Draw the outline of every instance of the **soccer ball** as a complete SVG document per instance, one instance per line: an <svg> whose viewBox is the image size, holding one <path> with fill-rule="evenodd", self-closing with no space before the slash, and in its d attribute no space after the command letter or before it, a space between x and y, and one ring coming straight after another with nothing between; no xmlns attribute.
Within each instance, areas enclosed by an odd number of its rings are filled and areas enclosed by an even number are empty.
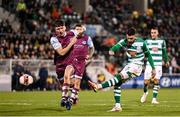
<svg viewBox="0 0 180 117"><path fill-rule="evenodd" d="M27 74L23 74L19 79L20 84L28 86L29 85L33 83L33 77Z"/></svg>

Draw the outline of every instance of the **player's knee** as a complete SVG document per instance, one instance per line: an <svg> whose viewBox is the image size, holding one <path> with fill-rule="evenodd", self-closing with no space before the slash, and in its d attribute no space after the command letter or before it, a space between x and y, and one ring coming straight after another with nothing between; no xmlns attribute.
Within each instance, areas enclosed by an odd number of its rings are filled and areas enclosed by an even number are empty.
<svg viewBox="0 0 180 117"><path fill-rule="evenodd" d="M72 65L68 65L65 70L67 72L72 72L74 69Z"/></svg>
<svg viewBox="0 0 180 117"><path fill-rule="evenodd" d="M144 84L147 85L149 85L150 84L150 80L144 80Z"/></svg>
<svg viewBox="0 0 180 117"><path fill-rule="evenodd" d="M65 70L65 76L66 78L70 78L74 70L73 66L69 65L68 65Z"/></svg>
<svg viewBox="0 0 180 117"><path fill-rule="evenodd" d="M81 87L80 86L81 80L80 79L76 79L75 82L76 89L77 88Z"/></svg>
<svg viewBox="0 0 180 117"><path fill-rule="evenodd" d="M76 83L76 84L80 85L81 82L80 78Z"/></svg>
<svg viewBox="0 0 180 117"><path fill-rule="evenodd" d="M159 79L154 78L156 79L154 79L154 84L159 84Z"/></svg>

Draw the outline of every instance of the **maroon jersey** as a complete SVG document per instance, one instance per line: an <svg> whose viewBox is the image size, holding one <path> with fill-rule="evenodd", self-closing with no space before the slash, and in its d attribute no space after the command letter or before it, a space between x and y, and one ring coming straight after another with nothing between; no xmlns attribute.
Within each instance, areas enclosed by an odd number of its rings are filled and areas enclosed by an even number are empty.
<svg viewBox="0 0 180 117"><path fill-rule="evenodd" d="M56 66L56 72L59 78L62 77L63 77L65 69L68 64L71 64L69 60L70 54L72 49L70 50L68 50L70 51L63 56L59 55L56 51L55 53L54 62ZM74 33L72 32L67 32L65 36L63 37L58 37L58 41L61 43L62 47L63 48L67 47L70 42L70 40L74 35Z"/></svg>
<svg viewBox="0 0 180 117"><path fill-rule="evenodd" d="M72 62L73 60L72 64L75 70L74 75L79 78L82 78L84 72L86 61L85 62L86 58L86 57L88 53L88 45L87 40L88 42L88 37L89 36L85 35L84 36L77 38L77 42L74 44L71 55Z"/></svg>

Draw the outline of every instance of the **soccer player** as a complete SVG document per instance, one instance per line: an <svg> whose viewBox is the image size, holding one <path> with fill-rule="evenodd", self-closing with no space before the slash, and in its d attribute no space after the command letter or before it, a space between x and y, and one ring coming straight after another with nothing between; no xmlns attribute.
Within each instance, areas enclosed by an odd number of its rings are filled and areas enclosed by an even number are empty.
<svg viewBox="0 0 180 117"><path fill-rule="evenodd" d="M67 110L70 110L73 103L75 104L78 99L78 94L80 87L81 80L85 69L86 61L87 60L91 58L94 52L94 46L92 40L88 35L84 34L85 30L85 27L81 24L77 24L75 27L75 31L79 32L78 33L77 38L77 40L72 49L70 54L71 56L71 63L67 66L65 72L64 79L68 80L70 84L71 77L72 78L74 79L74 85L71 91L71 95L70 95L68 100L67 101L68 95L68 91L67 86L65 92L66 96L65 100L64 100Z"/></svg>
<svg viewBox="0 0 180 117"><path fill-rule="evenodd" d="M66 32L66 28L65 23L64 21L57 21L55 25L55 35L51 37L50 42L55 51L54 64L55 62L56 68L56 72L59 80L60 79L64 77L64 73L66 68L70 61L70 52L75 42L76 44L77 38L76 40L77 33L76 31L72 31ZM65 93L67 88L69 88L69 84L70 84L68 80L64 79L62 90L62 97L61 104L62 106L63 99L66 98L66 93Z"/></svg>
<svg viewBox="0 0 180 117"><path fill-rule="evenodd" d="M109 111L113 112L118 111L122 111L121 102L120 104L121 94L121 86L124 82L140 75L142 71L142 67L144 63L144 57L146 56L152 68L152 77L154 77L156 73L153 60L145 41L144 40L140 38L135 36L136 32L134 28L129 28L126 33L126 38L121 40L115 45L110 49L109 54L112 55L118 50L122 48L125 50L128 57L128 62L127 64L120 73L115 75L114 78L104 82L105 83L97 84L90 81L89 80L89 85L96 91L103 88L114 86L114 92L115 106Z"/></svg>
<svg viewBox="0 0 180 117"><path fill-rule="evenodd" d="M162 75L162 61L164 57L165 66L168 67L169 65L167 53L166 48L166 44L164 40L158 37L159 33L157 28L156 27L152 27L154 28L151 28L151 38L150 38L146 40L147 44L147 46L149 49L151 54L154 61L154 63L156 71L156 75L155 77L151 77L151 74L150 74L152 70L150 66L150 63L147 61L144 77L144 92L143 96L142 96L140 101L143 103L146 101L146 98L148 94L148 86L150 83L150 78L154 85L153 92L153 98L151 103L154 104L159 104L159 103L156 98L157 98L159 87L160 89L159 82L159 81Z"/></svg>

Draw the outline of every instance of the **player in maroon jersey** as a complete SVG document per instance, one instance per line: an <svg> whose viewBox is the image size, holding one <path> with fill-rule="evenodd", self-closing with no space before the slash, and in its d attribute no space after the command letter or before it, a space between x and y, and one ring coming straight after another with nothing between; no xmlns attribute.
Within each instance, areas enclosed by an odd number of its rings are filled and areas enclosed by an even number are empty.
<svg viewBox="0 0 180 117"><path fill-rule="evenodd" d="M71 57L70 55L72 47L77 40L76 38L77 34L77 32L76 31L72 31L66 32L66 28L65 23L64 21L58 21L57 23L56 21L55 31L55 35L51 37L50 42L53 47L55 51L54 64L55 62L56 67L56 71L58 78L62 78L64 76L64 72L66 68L67 65L71 62L69 58ZM69 87L70 81L65 78L64 81L62 89L62 95L61 106L65 106L65 102L67 95L67 94Z"/></svg>
<svg viewBox="0 0 180 117"><path fill-rule="evenodd" d="M85 69L86 61L86 60L91 58L94 52L94 47L93 43L91 39L88 35L84 34L85 30L85 27L81 24L77 24L75 27L75 32L76 30L79 34L77 36L77 40L75 44L73 46L70 54L71 58L70 59L72 63L71 63L66 67L64 80L68 80L70 81L72 77L74 80L74 87L72 89L71 94L68 100L67 101L66 106L67 110L70 110L73 103L76 103L78 96L78 94L80 87L81 80Z"/></svg>

